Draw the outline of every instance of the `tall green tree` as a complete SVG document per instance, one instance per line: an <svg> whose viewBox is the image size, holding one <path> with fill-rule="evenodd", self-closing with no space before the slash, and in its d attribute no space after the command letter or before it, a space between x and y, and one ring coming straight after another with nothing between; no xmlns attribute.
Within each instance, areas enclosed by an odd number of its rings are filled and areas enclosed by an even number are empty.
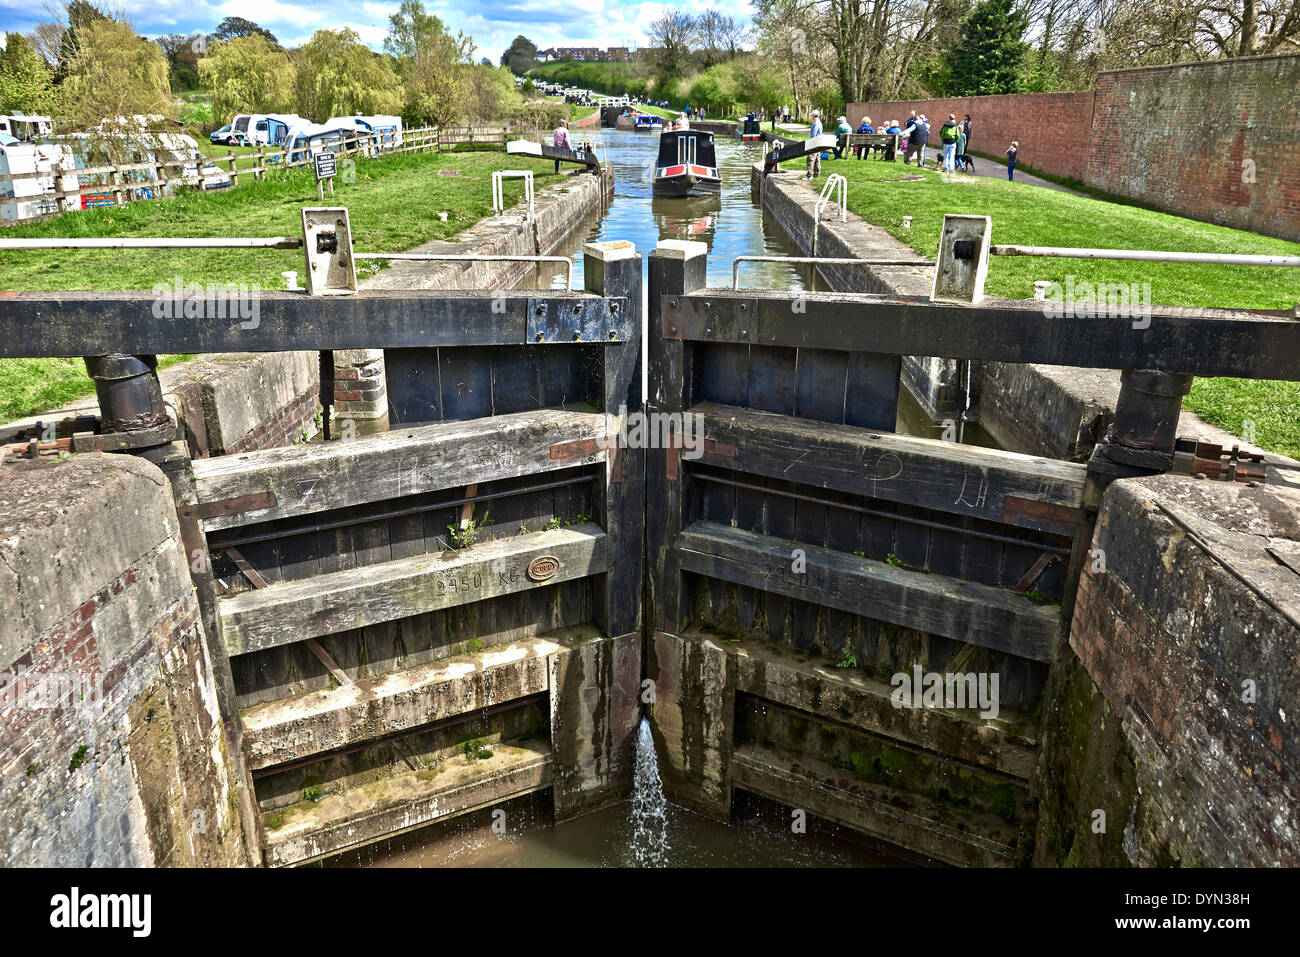
<svg viewBox="0 0 1300 957"><path fill-rule="evenodd" d="M390 16L388 35L385 40L385 49L394 59L404 87L406 104L403 114L409 120L443 126L465 115L466 68L472 65L473 40L460 31L453 35L437 16L429 13L420 0L404 0L397 12Z"/></svg>
<svg viewBox="0 0 1300 957"><path fill-rule="evenodd" d="M27 39L19 33L9 32L6 36L5 48L0 54L0 112L10 113L17 112L44 114L54 111L56 98L52 72Z"/></svg>
<svg viewBox="0 0 1300 957"><path fill-rule="evenodd" d="M1022 40L1028 25L1028 17L1024 12L1013 7L1014 0L983 0L963 21L952 61L951 94L959 96L1001 94L1019 92L1021 88L1021 64L1030 46Z"/></svg>
<svg viewBox="0 0 1300 957"><path fill-rule="evenodd" d="M56 81L61 83L68 74L79 56L82 38L93 25L112 20L91 3L86 0L71 0L65 7L67 23L58 41L55 71Z"/></svg>
<svg viewBox="0 0 1300 957"><path fill-rule="evenodd" d="M213 44L198 64L202 86L211 93L213 118L218 123L228 122L236 113L263 112L289 112L293 107L296 71L287 53L271 45L262 35L247 35Z"/></svg>
<svg viewBox="0 0 1300 957"><path fill-rule="evenodd" d="M321 29L297 51L295 98L297 112L321 123L330 117L354 114L389 114L401 109L402 100L400 84L387 56L376 54L361 42L359 35L349 27L338 31Z"/></svg>
<svg viewBox="0 0 1300 957"><path fill-rule="evenodd" d="M530 40L522 35L518 35L503 54L501 60L501 65L506 67L513 73L517 75L523 75L536 66L537 46Z"/></svg>
<svg viewBox="0 0 1300 957"><path fill-rule="evenodd" d="M75 129L128 132L142 129L139 117L147 117L146 125L155 126L155 117L162 117L164 125L176 119L174 102L170 91L167 60L158 45L138 36L125 21L104 20L92 23L80 32L77 57L70 65L62 87L64 112ZM107 141L105 148L111 157L121 140Z"/></svg>
<svg viewBox="0 0 1300 957"><path fill-rule="evenodd" d="M226 17L221 22L211 36L213 40L224 41L246 36L261 36L270 44L278 46L278 40L272 32L242 17Z"/></svg>

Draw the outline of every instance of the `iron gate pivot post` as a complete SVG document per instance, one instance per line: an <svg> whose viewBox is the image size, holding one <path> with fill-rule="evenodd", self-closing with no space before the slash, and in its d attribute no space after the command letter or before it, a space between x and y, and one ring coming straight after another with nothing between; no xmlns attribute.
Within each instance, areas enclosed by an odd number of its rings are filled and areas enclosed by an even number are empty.
<svg viewBox="0 0 1300 957"><path fill-rule="evenodd" d="M157 375L157 358L153 355L108 354L84 357L85 367L95 386L100 412L100 433L121 436L121 450L134 453L158 463L165 454L165 448L175 435L175 428L164 404L161 385ZM87 445L86 450L103 447L106 442ZM79 443L74 436L73 451L80 451Z"/></svg>
<svg viewBox="0 0 1300 957"><path fill-rule="evenodd" d="M1098 511L1106 487L1115 479L1160 474L1171 471L1182 401L1190 389L1195 376L1154 370L1124 370L1121 374L1121 387L1112 424L1102 441L1096 445L1089 461L1084 503L1089 510Z"/></svg>

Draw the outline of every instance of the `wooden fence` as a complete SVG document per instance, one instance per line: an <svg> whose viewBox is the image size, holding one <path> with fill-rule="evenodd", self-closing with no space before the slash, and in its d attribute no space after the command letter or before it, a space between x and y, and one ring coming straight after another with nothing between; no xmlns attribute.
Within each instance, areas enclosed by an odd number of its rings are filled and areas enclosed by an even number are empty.
<svg viewBox="0 0 1300 957"><path fill-rule="evenodd" d="M0 174L0 184L46 178L54 180L54 190L30 196L0 197L0 225L15 225L42 220L77 207L68 201L93 197L92 206L121 205L130 200L162 198L176 185L200 185L204 182L203 168L208 165L228 174L231 189L237 187L241 176L261 180L269 171L312 165L311 150L261 147L254 151L241 153L230 150L226 156L203 156L197 159L115 164L76 169L56 165L49 173ZM411 153L504 149L509 134L532 135L536 131L512 129L510 125L437 128L428 127L403 130L401 146L391 146L392 133L360 134L345 138L340 146L329 148L340 155L366 157ZM4 218L3 205L38 201L53 207L47 212L23 218ZM102 178L102 182L64 190L61 181L68 176Z"/></svg>

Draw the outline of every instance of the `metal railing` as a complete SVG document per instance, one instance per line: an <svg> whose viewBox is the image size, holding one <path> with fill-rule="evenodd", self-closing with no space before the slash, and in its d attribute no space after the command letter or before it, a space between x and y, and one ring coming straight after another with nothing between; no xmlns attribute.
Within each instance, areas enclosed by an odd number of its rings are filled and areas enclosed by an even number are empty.
<svg viewBox="0 0 1300 957"><path fill-rule="evenodd" d="M522 178L524 182L527 207L527 222L535 222L535 197L533 172L529 170L497 170L492 173L493 203L493 213L501 214L505 212L504 183L505 178Z"/></svg>
<svg viewBox="0 0 1300 957"><path fill-rule="evenodd" d="M1023 256L1055 258L1125 260L1130 261L1259 266L1300 267L1300 256L1282 256L1174 251L1105 249L1008 245L991 245L989 249L990 255L1001 256Z"/></svg>
<svg viewBox="0 0 1300 957"><path fill-rule="evenodd" d="M821 191L815 209L815 221L820 222L822 209L831 201L830 196L834 194L837 198L836 202L839 207L839 217L841 222L847 221L847 178L841 174L831 173L828 177Z"/></svg>

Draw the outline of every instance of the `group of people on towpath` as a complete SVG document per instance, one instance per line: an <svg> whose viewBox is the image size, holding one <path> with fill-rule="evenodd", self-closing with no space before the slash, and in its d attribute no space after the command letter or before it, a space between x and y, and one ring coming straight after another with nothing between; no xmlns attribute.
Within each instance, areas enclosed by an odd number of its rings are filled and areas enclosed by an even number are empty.
<svg viewBox="0 0 1300 957"><path fill-rule="evenodd" d="M901 125L896 120L887 120L877 131L868 115L854 131L844 115L838 117L835 133L837 137L853 133L866 134L878 132L900 135L899 149L907 166L915 158L919 167L924 167L931 130L930 122L925 115L912 110L906 123ZM945 172L974 172L974 161L969 152L972 122L969 113L959 122L954 114L950 114L939 130L941 149L940 169ZM820 175L823 152L808 153L806 179L814 179ZM1006 152L1008 180L1013 180L1018 153L1018 141L1013 141ZM819 110L813 110L810 138L822 135L824 131ZM873 147L856 147L854 151L859 159L866 159ZM877 149L890 162L895 158L893 148L885 147ZM834 159L842 159L846 147L837 145L833 150Z"/></svg>

